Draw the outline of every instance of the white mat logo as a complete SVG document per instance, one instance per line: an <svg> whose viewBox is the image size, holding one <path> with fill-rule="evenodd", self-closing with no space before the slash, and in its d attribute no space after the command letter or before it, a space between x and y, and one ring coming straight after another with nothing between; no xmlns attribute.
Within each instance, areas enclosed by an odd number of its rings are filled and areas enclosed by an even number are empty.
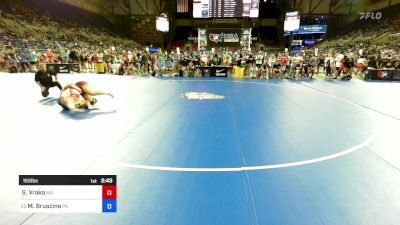
<svg viewBox="0 0 400 225"><path fill-rule="evenodd" d="M206 92L187 92L183 94L181 94L182 99L183 98L184 98L192 100L217 100L224 99L225 97L221 95L218 95Z"/></svg>
<svg viewBox="0 0 400 225"><path fill-rule="evenodd" d="M380 12L359 12L360 16L360 19L371 19L380 20L382 17L382 13Z"/></svg>

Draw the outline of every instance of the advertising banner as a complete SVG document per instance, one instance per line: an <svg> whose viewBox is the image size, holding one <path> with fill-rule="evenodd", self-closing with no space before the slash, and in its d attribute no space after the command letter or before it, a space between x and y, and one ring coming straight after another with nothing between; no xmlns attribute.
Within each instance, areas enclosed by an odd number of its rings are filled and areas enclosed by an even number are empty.
<svg viewBox="0 0 400 225"><path fill-rule="evenodd" d="M322 33L326 33L327 31L327 25L306 25L304 26L300 26L299 29L297 29L293 30L292 34L294 35L301 34L307 34ZM286 30L284 30L284 36L289 36L290 34L290 32Z"/></svg>
<svg viewBox="0 0 400 225"><path fill-rule="evenodd" d="M296 47L301 47L303 43L303 40L292 40L291 46Z"/></svg>
<svg viewBox="0 0 400 225"><path fill-rule="evenodd" d="M242 29L207 29L206 31L207 45L207 49L210 49L214 47L240 47L242 33Z"/></svg>
<svg viewBox="0 0 400 225"><path fill-rule="evenodd" d="M201 67L202 76L205 77L227 77L229 67L217 66L203 66L205 67Z"/></svg>
<svg viewBox="0 0 400 225"><path fill-rule="evenodd" d="M304 26L300 26L297 32L297 34L305 34L322 33L326 33L327 31L327 25L306 25Z"/></svg>
<svg viewBox="0 0 400 225"><path fill-rule="evenodd" d="M394 70L376 69L369 69L367 73L367 78L365 79L378 80L400 80L400 71L398 70Z"/></svg>
<svg viewBox="0 0 400 225"><path fill-rule="evenodd" d="M48 70L52 70L56 72L57 73L66 73L77 72L80 70L79 65L78 63L49 63L45 65Z"/></svg>
<svg viewBox="0 0 400 225"><path fill-rule="evenodd" d="M392 73L392 80L400 81L400 70L394 70Z"/></svg>
<svg viewBox="0 0 400 225"><path fill-rule="evenodd" d="M316 39L304 39L304 46L311 46L315 45L316 41Z"/></svg>

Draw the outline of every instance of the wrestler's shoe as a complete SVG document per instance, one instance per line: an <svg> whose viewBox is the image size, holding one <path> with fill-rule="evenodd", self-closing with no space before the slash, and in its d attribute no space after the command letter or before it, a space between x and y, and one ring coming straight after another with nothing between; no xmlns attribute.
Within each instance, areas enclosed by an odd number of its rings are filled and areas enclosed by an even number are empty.
<svg viewBox="0 0 400 225"><path fill-rule="evenodd" d="M94 99L90 102L92 104L90 105L94 105L99 101L95 98L92 98Z"/></svg>

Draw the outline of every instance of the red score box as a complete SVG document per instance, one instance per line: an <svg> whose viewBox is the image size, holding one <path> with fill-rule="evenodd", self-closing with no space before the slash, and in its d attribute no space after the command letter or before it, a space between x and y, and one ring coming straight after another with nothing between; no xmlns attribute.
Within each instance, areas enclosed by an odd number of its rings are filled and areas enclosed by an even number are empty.
<svg viewBox="0 0 400 225"><path fill-rule="evenodd" d="M105 199L116 199L117 195L117 190L116 185L103 185L102 188L102 198Z"/></svg>

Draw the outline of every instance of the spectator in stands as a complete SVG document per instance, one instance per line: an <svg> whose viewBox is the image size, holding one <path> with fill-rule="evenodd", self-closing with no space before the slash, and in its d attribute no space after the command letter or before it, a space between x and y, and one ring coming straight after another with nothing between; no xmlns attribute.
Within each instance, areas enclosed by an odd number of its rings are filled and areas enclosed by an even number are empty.
<svg viewBox="0 0 400 225"><path fill-rule="evenodd" d="M7 67L7 57L5 53L1 52L0 53L0 69L3 70L1 69L6 69Z"/></svg>
<svg viewBox="0 0 400 225"><path fill-rule="evenodd" d="M141 59L141 64L142 72L147 74L148 72L149 74L150 66L150 56L149 52L145 51Z"/></svg>
<svg viewBox="0 0 400 225"><path fill-rule="evenodd" d="M397 56L393 64L394 65L394 69L399 70L400 70L400 56Z"/></svg>
<svg viewBox="0 0 400 225"><path fill-rule="evenodd" d="M378 63L378 62L375 56L372 55L368 60L368 69L377 69L379 68Z"/></svg>
<svg viewBox="0 0 400 225"><path fill-rule="evenodd" d="M125 73L125 68L124 64L121 63L118 69L118 75L124 75Z"/></svg>
<svg viewBox="0 0 400 225"><path fill-rule="evenodd" d="M281 71L280 72L280 77L283 78L284 78L286 73L287 67L287 66L289 59L287 53L280 53L282 54L278 54L278 63L279 61Z"/></svg>
<svg viewBox="0 0 400 225"><path fill-rule="evenodd" d="M371 70L376 69L378 68L378 64L376 60L375 56L370 56L368 60L367 69L367 71L365 75L365 80L369 80L371 77Z"/></svg>
<svg viewBox="0 0 400 225"><path fill-rule="evenodd" d="M316 73L319 74L320 67L324 67L325 65L325 55L319 54L318 53L317 60L317 64Z"/></svg>
<svg viewBox="0 0 400 225"><path fill-rule="evenodd" d="M47 63L48 61L47 62L47 57L46 52L45 54L44 52L40 54L39 60L39 64L43 63Z"/></svg>
<svg viewBox="0 0 400 225"><path fill-rule="evenodd" d="M81 71L86 72L88 72L88 57L86 52L84 51L82 51L80 55L80 61Z"/></svg>
<svg viewBox="0 0 400 225"><path fill-rule="evenodd" d="M204 51L201 53L200 60L200 66L206 66L208 63L208 56L206 51Z"/></svg>
<svg viewBox="0 0 400 225"><path fill-rule="evenodd" d="M388 56L386 56L385 63L382 63L382 64L381 68L384 69L394 69L394 62L391 57L390 55Z"/></svg>
<svg viewBox="0 0 400 225"><path fill-rule="evenodd" d="M242 62L244 58L244 57L241 51L238 51L235 55L235 59L236 65L240 67L242 66Z"/></svg>
<svg viewBox="0 0 400 225"><path fill-rule="evenodd" d="M232 58L228 51L224 51L223 58L223 62L224 66L230 66L232 63Z"/></svg>
<svg viewBox="0 0 400 225"><path fill-rule="evenodd" d="M55 54L53 53L52 49L48 49L46 53L47 61L49 63L54 63L56 60Z"/></svg>
<svg viewBox="0 0 400 225"><path fill-rule="evenodd" d="M273 67L276 63L276 59L275 54L271 54L270 56L265 58L265 59L269 58L267 59L269 60L264 63L267 64L269 69L269 77L273 78L274 77L273 74L274 74L273 71Z"/></svg>
<svg viewBox="0 0 400 225"><path fill-rule="evenodd" d="M335 61L333 57L332 58L332 54L333 53L329 52L327 57L325 57L325 63L324 61L325 67L326 77L330 78L330 76L331 78L334 72L333 70L335 69Z"/></svg>
<svg viewBox="0 0 400 225"><path fill-rule="evenodd" d="M70 57L69 58L70 52L69 54L68 49L64 49L63 51L62 49L61 58L61 63L69 63Z"/></svg>
<svg viewBox="0 0 400 225"><path fill-rule="evenodd" d="M386 56L384 56L382 57L381 62L379 66L379 68L385 69L391 66L390 57L390 55Z"/></svg>
<svg viewBox="0 0 400 225"><path fill-rule="evenodd" d="M139 53L132 55L131 61L135 67L136 69L141 70L142 64L141 65L141 60L142 56L140 52Z"/></svg>
<svg viewBox="0 0 400 225"><path fill-rule="evenodd" d="M316 69L318 65L317 59L314 54L312 54L309 60L308 68L309 78L309 79L313 79L314 74L316 71Z"/></svg>
<svg viewBox="0 0 400 225"><path fill-rule="evenodd" d="M335 60L336 66L336 76L333 78L336 79L339 75L340 77L340 75L344 68L344 63L343 58L344 60L344 56L343 52L341 52L336 56Z"/></svg>
<svg viewBox="0 0 400 225"><path fill-rule="evenodd" d="M263 65L263 63L264 55L262 51L261 52L260 50L256 56L255 60L257 69L257 77L261 77L262 74L261 73Z"/></svg>
<svg viewBox="0 0 400 225"><path fill-rule="evenodd" d="M11 73L17 73L19 71L18 62L16 58L15 54L11 54L8 56L7 57L6 61L8 65L8 71Z"/></svg>
<svg viewBox="0 0 400 225"><path fill-rule="evenodd" d="M280 70L281 65L278 61L276 62L275 62L273 66L272 65L271 70L272 68L270 76L272 78L280 78L281 68Z"/></svg>
<svg viewBox="0 0 400 225"><path fill-rule="evenodd" d="M94 54L93 57L94 60L92 60L96 63L103 63L104 61L104 54L98 49L97 49Z"/></svg>
<svg viewBox="0 0 400 225"><path fill-rule="evenodd" d="M27 52L25 48L24 50L20 50L17 52L20 65L21 71L21 72L25 72L30 69L29 62L28 64L29 58L28 52Z"/></svg>
<svg viewBox="0 0 400 225"><path fill-rule="evenodd" d="M222 64L221 58L219 57L217 53L215 53L210 61L211 66L218 66Z"/></svg>
<svg viewBox="0 0 400 225"><path fill-rule="evenodd" d="M129 56L128 52L127 52L124 50L122 50L120 55L124 62L124 64L127 64L125 65L129 64Z"/></svg>
<svg viewBox="0 0 400 225"><path fill-rule="evenodd" d="M250 68L252 67L253 63L253 56L251 52L246 52L245 59L245 74L250 74Z"/></svg>
<svg viewBox="0 0 400 225"><path fill-rule="evenodd" d="M29 49L29 58L30 68L31 72L36 72L37 70L36 65L37 67L38 56L35 50L31 49Z"/></svg>
<svg viewBox="0 0 400 225"><path fill-rule="evenodd" d="M367 63L366 59L364 55L361 55L357 60L357 75L359 75L359 76L365 72L365 70Z"/></svg>
<svg viewBox="0 0 400 225"><path fill-rule="evenodd" d="M294 55L291 60L291 67L290 72L289 79L295 79L300 77L302 72L303 58L298 53Z"/></svg>
<svg viewBox="0 0 400 225"><path fill-rule="evenodd" d="M95 69L94 70L95 66L94 65L97 61L97 57L95 53L94 52L90 52L92 53L88 54L88 63L89 71L94 71Z"/></svg>
<svg viewBox="0 0 400 225"><path fill-rule="evenodd" d="M115 35L109 33L102 29L84 27L66 19L60 19L48 12L43 12L31 8L22 1L12 1L13 9L9 14L11 14L7 19L16 20L21 27L30 27L30 25L48 30L57 30L57 32L38 32L34 30L29 31L29 35L24 35L20 33L18 27L12 28L4 25L7 31L3 32L3 23L1 28L2 32L0 35L0 46L9 45L15 49L24 49L26 46L32 49L36 49L37 53L33 50L29 52L29 63L36 64L43 49L53 49L40 58L40 62L52 62L52 58L56 61L68 62L65 57L62 57L63 52L59 53L56 49L73 49L78 47L77 52L85 51L89 62L93 53L89 48L98 45L99 41L102 47L98 50L104 51L105 46L119 46L115 48L117 54L109 53L117 59L111 61L118 63L118 56L123 58L125 69L131 62L135 63L139 62L139 66L144 72L148 72L148 61L150 61L150 55L146 52L142 53L136 49L128 48L130 42L121 38L115 38ZM329 60L331 69L327 74L333 73L334 67L342 67L336 76L340 76L341 71L345 69L341 62L344 55L340 49L346 49L348 58L350 62L360 62L360 58L351 53L361 49L366 51L362 55L374 56L376 61L371 64L378 64L375 68L398 68L398 59L393 56L399 52L398 37L388 37L389 41L381 40L387 44L377 42L376 37L384 33L398 32L399 26L393 26L389 20L385 20L377 25L369 25L360 29L356 29L344 36L340 35L337 37L343 40L344 44L336 43L337 46L331 46L327 45L327 49L332 47L336 49L341 44L341 48L332 52L332 60ZM228 64L228 54L230 57L232 53L213 55L205 53L207 62L212 62L213 65L221 65L219 58L222 56L224 65ZM181 65L187 66L191 60L196 66L198 63L198 53L193 54L188 54L178 60ZM234 57L240 60L233 60L234 64L237 62L243 66L254 63L247 57L253 54L251 52L247 52L245 57ZM16 51L16 57L13 58L17 61L17 69L23 66L24 58L20 51ZM313 57L306 57L304 61L309 61L308 65L308 72L312 72ZM268 61L269 57L265 54L263 65L267 64L271 68L275 65L276 59L271 65ZM85 33L88 37L73 35L69 35L72 33ZM168 57L172 60L175 60L176 54L170 53ZM284 53L281 53L278 61L281 65ZM4 61L3 64L10 58L3 56L0 61ZM127 50L133 51L128 56L128 64L126 60ZM166 56L160 51L159 58L161 59ZM83 60L80 56L76 61ZM329 61L325 60L325 66L328 68L326 64ZM281 72L285 71L283 65ZM332 67L332 63L338 64ZM348 71L354 68L352 65ZM390 55L389 59L384 58ZM307 70L306 65L303 70ZM27 69L23 67L21 71ZM370 44L375 42L379 44ZM114 68L118 68L116 64ZM113 72L119 71L115 69ZM82 69L84 64L81 64Z"/></svg>
<svg viewBox="0 0 400 225"><path fill-rule="evenodd" d="M180 54L179 56L177 52L175 53L174 51L172 62L173 60L173 74L181 76L183 76L183 69L182 71L180 64L179 66L180 58Z"/></svg>
<svg viewBox="0 0 400 225"><path fill-rule="evenodd" d="M194 77L195 73L195 64L194 66L193 61L189 61L189 63L187 67L188 69L188 76L190 77Z"/></svg>
<svg viewBox="0 0 400 225"><path fill-rule="evenodd" d="M105 65L105 72L108 73L112 73L112 65L113 61L111 53L111 50L104 50L104 54L103 58Z"/></svg>
<svg viewBox="0 0 400 225"><path fill-rule="evenodd" d="M154 70L156 65L156 61L158 60L157 56L158 55L154 52L150 54L150 69L154 74Z"/></svg>
<svg viewBox="0 0 400 225"><path fill-rule="evenodd" d="M350 57L349 59L349 57L345 55L342 61L343 67L344 76L343 76L342 80L348 80L352 79L352 78L351 71L352 73L351 68L353 67L353 63L351 59Z"/></svg>
<svg viewBox="0 0 400 225"><path fill-rule="evenodd" d="M76 50L78 49L74 49L70 51L68 56L69 60L66 62L75 63L79 63L79 52Z"/></svg>
<svg viewBox="0 0 400 225"><path fill-rule="evenodd" d="M119 71L121 66L124 67L124 61L121 55L117 54L115 53L117 52L113 52L112 56L111 60L112 58L112 65L111 69L112 67L111 73L114 74L119 74ZM140 63L138 60L137 66L140 67Z"/></svg>

